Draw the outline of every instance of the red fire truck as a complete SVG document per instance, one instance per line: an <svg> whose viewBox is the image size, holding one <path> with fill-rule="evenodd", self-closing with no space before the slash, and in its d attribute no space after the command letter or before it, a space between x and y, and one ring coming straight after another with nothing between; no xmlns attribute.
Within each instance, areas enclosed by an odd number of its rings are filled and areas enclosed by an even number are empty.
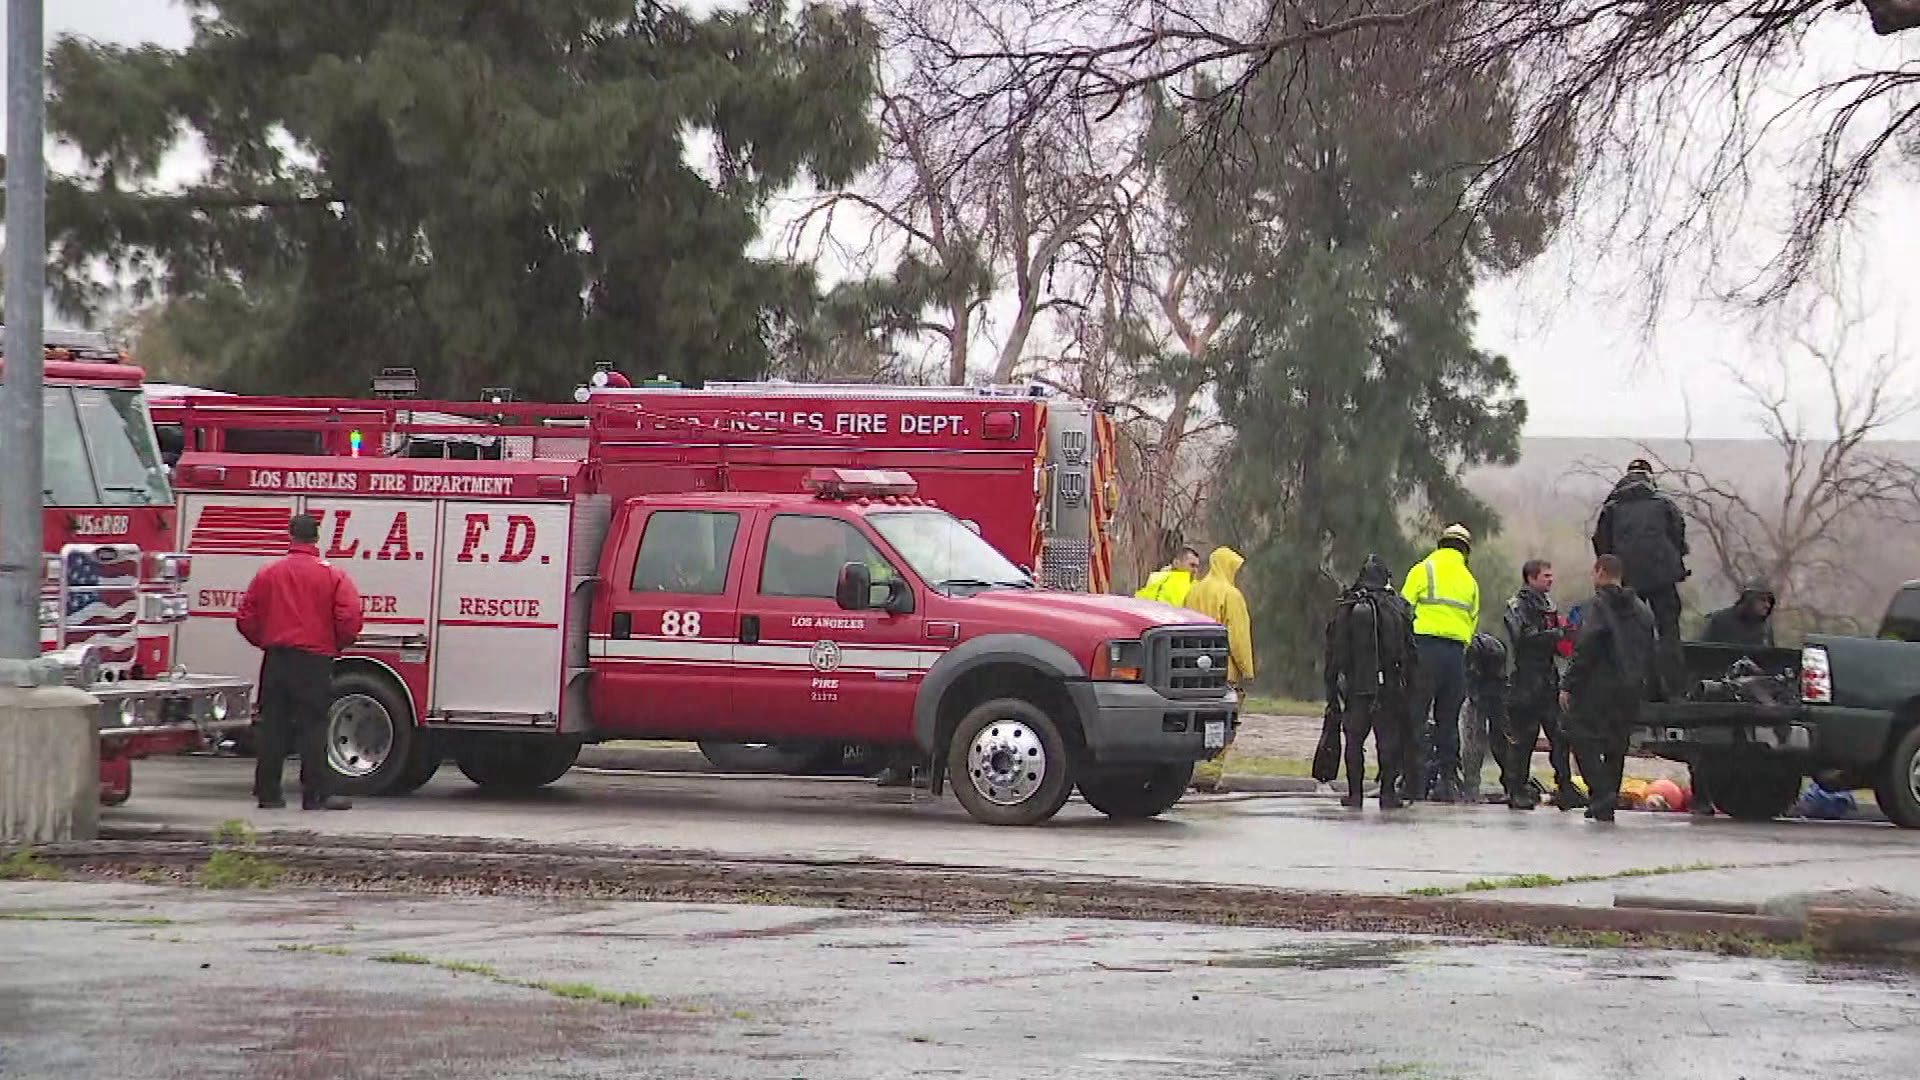
<svg viewBox="0 0 1920 1080"><path fill-rule="evenodd" d="M192 560L171 548L177 512L142 396L141 372L97 334L52 331L47 334L44 403L44 549L47 567L40 614L42 649L70 660L68 680L98 697L102 800L111 805L126 801L131 791L131 760L202 747L221 732L249 724L251 679L187 675L174 664L174 631L188 616L186 589Z"/></svg>
<svg viewBox="0 0 1920 1080"><path fill-rule="evenodd" d="M1044 589L981 538L998 520L984 507L975 530L921 497L932 492L889 464L908 447L867 447L823 416L729 416L723 424L651 398L570 407L399 402L204 399L179 401L181 529L199 575L181 652L197 665L246 674L258 661L230 625L240 592L260 564L283 551L287 521L298 511L322 518L324 555L349 566L366 597L369 632L337 670L327 761L347 791L375 793L417 789L447 756L482 786L537 787L565 773L584 741L632 737L918 746L978 820L1026 824L1052 817L1075 786L1102 811L1127 816L1159 813L1179 798L1194 762L1221 753L1237 725L1237 701L1225 683L1225 631L1176 608ZM982 397L967 404L901 401L903 440L944 421L946 434L1011 445L956 453L982 485L1018 475L1024 503L1046 479L1040 408L1031 399ZM309 454L242 452L304 438L322 440Z"/></svg>
<svg viewBox="0 0 1920 1080"><path fill-rule="evenodd" d="M581 456L587 445L577 428L599 426L607 460L624 468L609 479L614 496L668 490L798 491L807 469L847 465L909 472L924 495L976 527L995 548L1051 588L1104 593L1110 587L1114 441L1111 420L1097 405L1031 387L976 388L723 382L694 391L660 380L632 389L582 388L579 409L509 407L491 412L480 403L242 398L176 387L153 389L154 419L167 443L206 452L509 459ZM715 764L727 769L795 773L878 768L879 756L870 747L817 742L770 745L703 740L700 748ZM517 415L540 423L536 436L499 434L498 424Z"/></svg>

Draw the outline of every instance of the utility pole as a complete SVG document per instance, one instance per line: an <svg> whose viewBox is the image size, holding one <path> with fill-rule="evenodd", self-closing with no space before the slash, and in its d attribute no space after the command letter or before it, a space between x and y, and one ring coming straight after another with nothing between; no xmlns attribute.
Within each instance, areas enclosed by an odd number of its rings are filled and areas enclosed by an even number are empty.
<svg viewBox="0 0 1920 1080"><path fill-rule="evenodd" d="M43 310L46 266L44 124L44 25L42 0L7 0L7 134L5 236L4 372L0 374L0 527L0 659L33 659L40 654L39 605L43 572Z"/></svg>

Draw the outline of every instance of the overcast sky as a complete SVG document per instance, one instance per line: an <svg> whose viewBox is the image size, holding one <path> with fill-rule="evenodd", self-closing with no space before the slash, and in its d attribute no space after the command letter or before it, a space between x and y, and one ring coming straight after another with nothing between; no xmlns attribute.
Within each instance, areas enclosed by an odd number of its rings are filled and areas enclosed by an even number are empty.
<svg viewBox="0 0 1920 1080"><path fill-rule="evenodd" d="M1596 260L1570 239L1515 279L1490 284L1481 290L1481 340L1512 358L1531 409L1530 434L1672 437L1684 434L1689 424L1702 437L1739 437L1758 433L1749 411L1728 389L1721 364L1750 360L1769 343L1715 302L1698 302L1690 280L1679 283L1648 337L1636 301L1640 286L1622 260ZM1902 175L1887 170L1872 201L1876 211L1857 227L1851 264L1864 281L1890 283L1867 288L1868 320L1852 340L1861 361L1894 349L1898 340L1920 345L1915 283L1920 281L1920 214L1920 180L1909 167ZM48 0L48 40L67 32L119 43L152 42L179 47L190 40L187 12L169 0ZM1867 50L1905 49L1912 55L1912 41L1876 42L1860 20L1837 20L1839 31L1815 36L1816 62L1845 66ZM1920 438L1920 416L1895 430L1902 437ZM1812 412L1822 412L1824 404L1809 393L1797 399Z"/></svg>

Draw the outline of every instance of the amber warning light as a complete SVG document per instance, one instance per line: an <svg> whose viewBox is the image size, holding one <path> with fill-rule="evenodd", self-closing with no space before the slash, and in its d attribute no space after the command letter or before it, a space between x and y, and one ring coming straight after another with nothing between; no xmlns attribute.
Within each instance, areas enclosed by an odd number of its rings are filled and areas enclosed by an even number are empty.
<svg viewBox="0 0 1920 1080"><path fill-rule="evenodd" d="M839 499L850 498L877 498L911 496L917 492L917 483L908 473L896 471L817 468L810 471L804 479L804 486L818 497Z"/></svg>

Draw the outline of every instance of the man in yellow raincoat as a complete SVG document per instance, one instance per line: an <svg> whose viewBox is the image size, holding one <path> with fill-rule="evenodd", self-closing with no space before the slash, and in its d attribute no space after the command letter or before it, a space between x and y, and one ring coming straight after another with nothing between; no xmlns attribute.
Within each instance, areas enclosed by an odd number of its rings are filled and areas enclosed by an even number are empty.
<svg viewBox="0 0 1920 1080"><path fill-rule="evenodd" d="M1138 598L1178 606L1184 606L1188 592L1192 588L1201 564L1200 553L1191 546L1181 548L1169 565L1151 574L1142 588L1134 595Z"/></svg>
<svg viewBox="0 0 1920 1080"><path fill-rule="evenodd" d="M1224 546L1214 549L1209 558L1208 573L1187 592L1184 606L1225 626L1228 632L1229 652L1228 682L1236 688L1244 691L1255 675L1255 664L1248 607L1243 595L1234 583L1237 572L1244 564L1244 557Z"/></svg>

